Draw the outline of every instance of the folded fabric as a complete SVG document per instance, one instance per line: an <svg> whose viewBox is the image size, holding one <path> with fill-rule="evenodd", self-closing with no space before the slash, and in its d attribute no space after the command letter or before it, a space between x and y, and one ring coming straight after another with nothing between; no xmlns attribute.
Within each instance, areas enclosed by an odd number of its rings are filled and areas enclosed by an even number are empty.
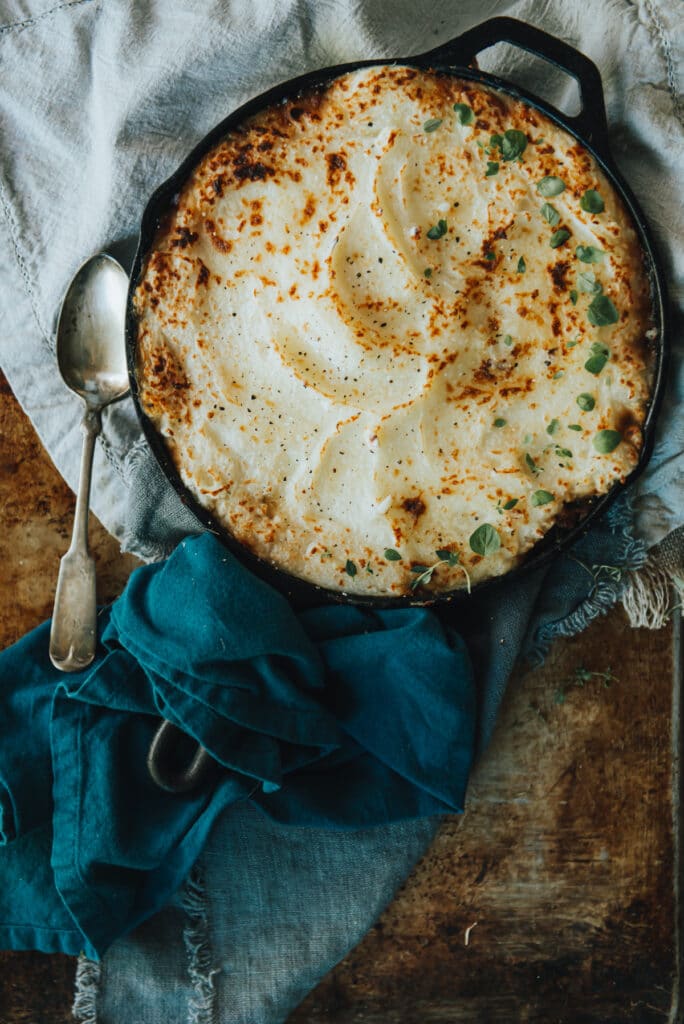
<svg viewBox="0 0 684 1024"><path fill-rule="evenodd" d="M219 811L238 801L249 802L280 823L349 830L462 810L474 739L474 691L468 655L459 636L425 608L370 611L337 604L296 613L281 595L247 571L210 533L182 542L167 562L138 568L119 601L99 614L99 650L93 667L66 677L54 669L48 658L48 623L0 655L0 824L4 846L0 851L0 944L100 956L111 942L161 907L181 885L198 856ZM146 755L161 714L203 745L221 766L213 780L182 796L161 791L147 774Z"/></svg>

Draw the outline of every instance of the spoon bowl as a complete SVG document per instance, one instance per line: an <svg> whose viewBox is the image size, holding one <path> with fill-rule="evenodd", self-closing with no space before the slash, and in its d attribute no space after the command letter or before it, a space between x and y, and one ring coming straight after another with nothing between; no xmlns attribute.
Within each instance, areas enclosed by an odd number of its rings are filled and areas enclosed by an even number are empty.
<svg viewBox="0 0 684 1024"><path fill-rule="evenodd" d="M49 652L52 663L61 671L79 671L92 662L96 647L96 608L95 565L88 546L88 510L94 445L101 428L101 412L104 407L127 394L129 387L125 353L125 314L129 279L119 263L107 254L98 253L85 262L77 271L66 293L60 313L57 332L57 361L62 378L68 387L83 399L85 406L82 428L84 438L78 491L71 544L60 564L50 636Z"/></svg>
<svg viewBox="0 0 684 1024"><path fill-rule="evenodd" d="M60 314L57 332L57 357L61 376L68 387L82 397L90 407L103 407L126 394L129 386L124 341L128 277L118 262L106 254L100 253L85 262L77 271L65 295Z"/></svg>

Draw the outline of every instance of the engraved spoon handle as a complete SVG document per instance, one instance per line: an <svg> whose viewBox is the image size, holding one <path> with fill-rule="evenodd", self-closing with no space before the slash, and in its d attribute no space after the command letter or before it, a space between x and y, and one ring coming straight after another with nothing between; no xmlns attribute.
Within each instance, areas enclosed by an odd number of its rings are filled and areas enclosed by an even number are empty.
<svg viewBox="0 0 684 1024"><path fill-rule="evenodd" d="M54 666L63 671L78 671L88 666L94 658L96 646L96 605L95 564L88 547L88 514L92 466L95 441L101 427L100 410L88 409L82 423L83 441L80 475L71 544L60 564L50 636L49 655Z"/></svg>

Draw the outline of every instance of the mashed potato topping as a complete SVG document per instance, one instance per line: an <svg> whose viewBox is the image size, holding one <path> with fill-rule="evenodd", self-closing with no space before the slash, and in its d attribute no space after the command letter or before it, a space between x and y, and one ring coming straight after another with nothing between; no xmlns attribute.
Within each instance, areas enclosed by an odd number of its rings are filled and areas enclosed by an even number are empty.
<svg viewBox="0 0 684 1024"><path fill-rule="evenodd" d="M138 320L138 375L142 407L164 439L183 481L198 501L245 546L288 572L328 588L360 594L426 596L507 572L570 510L625 478L637 463L651 384L653 357L648 283L635 230L618 196L587 150L537 110L473 82L403 66L377 66L337 77L329 86L262 111L231 133L200 162L185 184L147 259L134 297Z"/></svg>

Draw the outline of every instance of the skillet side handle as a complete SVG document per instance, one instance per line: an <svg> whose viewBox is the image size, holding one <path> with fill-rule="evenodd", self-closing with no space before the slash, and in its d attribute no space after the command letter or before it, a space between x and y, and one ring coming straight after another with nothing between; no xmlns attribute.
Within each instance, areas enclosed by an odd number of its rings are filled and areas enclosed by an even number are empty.
<svg viewBox="0 0 684 1024"><path fill-rule="evenodd" d="M479 52L499 42L509 42L552 63L577 81L583 109L575 116L561 115L563 120L571 126L605 158L609 160L608 130L601 76L595 64L586 56L565 42L527 23L508 17L497 17L484 22L467 31L460 36L420 56L419 61L446 66L468 66Z"/></svg>

